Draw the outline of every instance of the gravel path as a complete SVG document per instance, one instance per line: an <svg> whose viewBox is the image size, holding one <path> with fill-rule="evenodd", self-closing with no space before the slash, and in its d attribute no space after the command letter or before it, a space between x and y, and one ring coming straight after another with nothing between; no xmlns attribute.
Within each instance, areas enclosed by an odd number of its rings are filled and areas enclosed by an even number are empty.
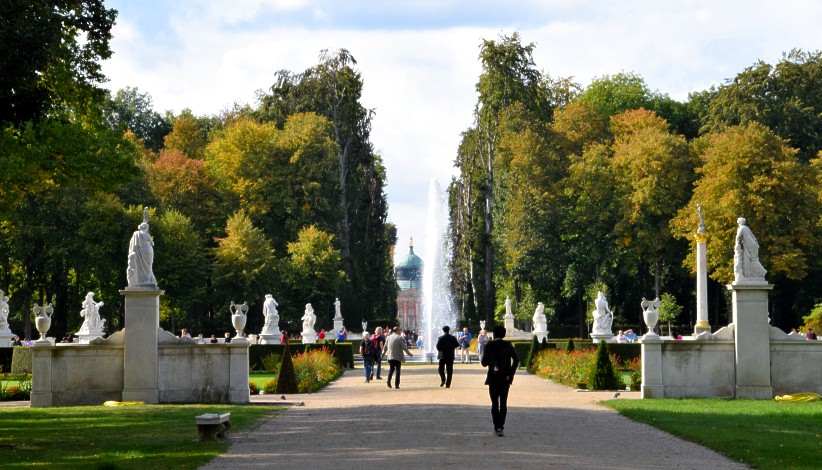
<svg viewBox="0 0 822 470"><path fill-rule="evenodd" d="M484 382L484 371L480 366L456 364L452 389L440 389L435 367L424 365L408 365L403 368L401 390L388 389L383 380L365 384L360 369L349 372L318 394L288 396L289 400L303 400L306 406L292 408L266 420L256 429L247 433L234 433L230 450L207 465L207 469L261 468L304 469L377 468L417 469L450 468L463 470L556 468L571 469L607 468L612 469L654 468L665 469L740 469L745 467L701 446L687 442L646 425L633 422L596 402L613 397L613 393L580 393L524 373L517 375L509 397L509 409L504 438L495 437L490 420L490 402ZM622 399L636 399L638 394L622 392Z"/></svg>

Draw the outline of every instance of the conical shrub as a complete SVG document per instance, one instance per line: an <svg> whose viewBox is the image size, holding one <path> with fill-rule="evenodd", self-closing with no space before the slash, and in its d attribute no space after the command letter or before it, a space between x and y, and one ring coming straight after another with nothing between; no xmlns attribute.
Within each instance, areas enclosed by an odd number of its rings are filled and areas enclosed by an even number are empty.
<svg viewBox="0 0 822 470"><path fill-rule="evenodd" d="M539 342L536 335L532 336L532 340L528 356L525 364L528 371L533 373L532 366L536 357L538 352L539 352L540 348Z"/></svg>
<svg viewBox="0 0 822 470"><path fill-rule="evenodd" d="M572 338L571 337L568 341L568 342L566 345L566 352L572 352L575 350L575 346L574 342Z"/></svg>
<svg viewBox="0 0 822 470"><path fill-rule="evenodd" d="M298 393L298 387L296 375L291 355L288 344L286 343L283 351L281 363L277 380L276 393L279 394L291 394Z"/></svg>
<svg viewBox="0 0 822 470"><path fill-rule="evenodd" d="M607 349L606 343L603 339L599 344L596 355L596 360L590 372L589 387L594 390L613 390L621 388L619 379L616 374Z"/></svg>

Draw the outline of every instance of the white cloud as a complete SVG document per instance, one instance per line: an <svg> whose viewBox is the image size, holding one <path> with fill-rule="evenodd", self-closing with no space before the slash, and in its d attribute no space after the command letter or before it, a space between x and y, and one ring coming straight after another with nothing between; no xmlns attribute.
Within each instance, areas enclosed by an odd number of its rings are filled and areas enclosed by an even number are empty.
<svg viewBox="0 0 822 470"><path fill-rule="evenodd" d="M195 2L170 18L172 44L160 42L170 38L141 32L126 18L119 19L112 44L116 55L104 66L113 89L133 85L152 94L157 109L178 111L187 107L199 113L216 113L236 102L252 102L256 90L270 87L276 69L300 71L315 63L320 49L347 48L356 56L364 79L363 104L376 110L371 139L387 165L390 219L398 225L400 241L396 254L405 256L409 236L413 233L422 252L427 184L435 176L445 185L454 172L452 165L461 132L471 124L479 66L477 58L480 41L514 29L512 24L490 28L464 27L412 30L309 29L294 27L237 27L235 23L249 21L266 12L306 9L312 16L329 20L335 16L305 0L233 0L229 2ZM535 59L538 65L553 76L573 76L584 84L594 77L628 70L640 73L652 87L683 100L689 92L719 83L760 58L772 62L790 48L821 49L822 41L817 25L822 13L822 4L810 1L752 2L617 2L586 9L572 8L577 2L561 0L540 8L542 14L556 8L564 13L537 26L519 29L523 40L536 43Z"/></svg>

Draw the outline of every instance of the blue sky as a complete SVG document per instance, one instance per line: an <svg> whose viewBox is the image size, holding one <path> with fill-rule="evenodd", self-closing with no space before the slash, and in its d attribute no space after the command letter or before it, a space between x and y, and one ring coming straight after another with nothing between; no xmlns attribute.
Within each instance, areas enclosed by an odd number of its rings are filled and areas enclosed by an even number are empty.
<svg viewBox="0 0 822 470"><path fill-rule="evenodd" d="M536 43L535 63L551 76L571 76L584 85L594 77L625 71L640 73L651 87L683 100L689 92L720 83L760 58L771 63L791 48L822 49L822 2L814 0L753 1L725 0L652 1L648 0L599 1L563 0L496 2L492 1L236 0L114 1L107 3L120 11L112 43L115 56L104 65L112 89L133 85L151 94L159 111L189 108L198 113L216 113L236 103L252 103L257 90L270 87L275 70L286 69L300 71L316 62L320 49L347 48L355 55L364 78L363 103L376 111L371 138L387 165L390 219L398 225L400 240L397 255L405 255L409 236L414 235L419 252L424 250L425 198L429 179L436 177L445 185L454 173L452 163L461 132L471 124L475 95L474 85L480 71L477 56L480 40L519 30L524 41Z"/></svg>

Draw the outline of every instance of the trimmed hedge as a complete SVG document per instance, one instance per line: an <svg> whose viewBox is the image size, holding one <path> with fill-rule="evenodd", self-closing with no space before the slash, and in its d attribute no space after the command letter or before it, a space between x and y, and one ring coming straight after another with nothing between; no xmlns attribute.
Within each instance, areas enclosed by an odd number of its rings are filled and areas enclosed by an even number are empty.
<svg viewBox="0 0 822 470"><path fill-rule="evenodd" d="M32 374L32 351L30 347L22 346L17 346L13 348L13 352L11 364L11 374Z"/></svg>
<svg viewBox="0 0 822 470"><path fill-rule="evenodd" d="M353 344L349 342L342 342L338 344L332 342L309 344L295 343L289 342L288 346L292 355L302 353L306 351L317 350L325 348L337 359L341 367L346 368L353 368L354 364L354 353ZM249 366L251 371L263 371L267 370L264 364L264 359L272 355L275 356L275 363L279 363L283 353L284 347L282 344L254 344L249 347Z"/></svg>

